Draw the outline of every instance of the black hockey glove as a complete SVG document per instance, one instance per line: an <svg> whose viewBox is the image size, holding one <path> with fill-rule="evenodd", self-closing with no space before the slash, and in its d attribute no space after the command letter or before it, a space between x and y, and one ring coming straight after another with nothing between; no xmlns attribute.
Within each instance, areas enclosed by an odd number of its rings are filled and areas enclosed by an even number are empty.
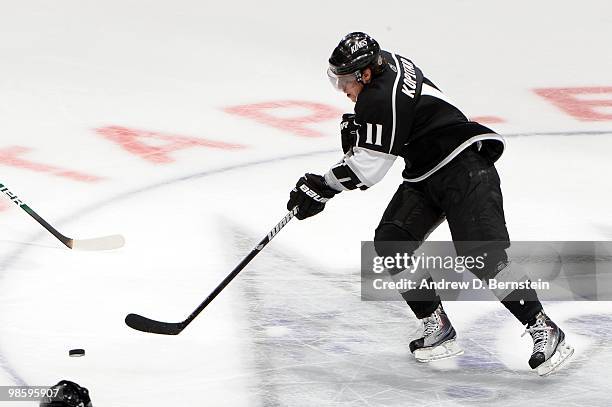
<svg viewBox="0 0 612 407"><path fill-rule="evenodd" d="M323 176L308 173L301 177L294 188L290 193L290 197L286 209L291 210L297 205L298 211L295 216L299 219L302 220L315 215L323 211L326 202L339 192L327 185Z"/></svg>
<svg viewBox="0 0 612 407"><path fill-rule="evenodd" d="M355 114L345 113L342 117L342 121L340 126L341 132L341 139L343 152L346 154L350 149L356 145L357 139L357 131L360 125L355 122Z"/></svg>

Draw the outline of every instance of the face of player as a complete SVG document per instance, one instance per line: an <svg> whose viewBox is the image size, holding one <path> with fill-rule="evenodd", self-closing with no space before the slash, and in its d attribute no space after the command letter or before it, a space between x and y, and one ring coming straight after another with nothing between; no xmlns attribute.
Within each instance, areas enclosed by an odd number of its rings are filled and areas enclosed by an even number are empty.
<svg viewBox="0 0 612 407"><path fill-rule="evenodd" d="M361 73L361 81L358 81L355 74L340 75L336 75L328 69L328 77L333 86L339 91L343 92L354 104L357 100L358 96L363 89L365 84L370 83L371 77L371 70L367 68Z"/></svg>
<svg viewBox="0 0 612 407"><path fill-rule="evenodd" d="M350 100L354 103L357 101L357 98L359 94L363 89L364 85L362 83L355 81L352 82L347 84L342 90Z"/></svg>

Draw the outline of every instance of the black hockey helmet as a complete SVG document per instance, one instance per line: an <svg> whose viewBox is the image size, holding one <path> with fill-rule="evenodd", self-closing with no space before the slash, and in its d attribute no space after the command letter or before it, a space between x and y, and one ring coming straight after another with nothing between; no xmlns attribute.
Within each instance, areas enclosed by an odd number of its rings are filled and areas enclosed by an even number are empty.
<svg viewBox="0 0 612 407"><path fill-rule="evenodd" d="M346 35L340 42L333 51L329 61L329 70L336 75L343 75L360 71L370 65L382 65L382 59L380 56L380 47L376 40L375 40L367 34L362 32L353 32Z"/></svg>
<svg viewBox="0 0 612 407"><path fill-rule="evenodd" d="M92 406L88 390L84 387L82 387L75 383L67 380L63 380L51 387L51 390L57 390L57 394L53 396L43 398L38 406L42 407L92 407Z"/></svg>
<svg viewBox="0 0 612 407"><path fill-rule="evenodd" d="M361 71L367 67L371 67L375 75L383 69L384 61L380 53L380 46L374 39L367 34L362 32L353 32L346 35L334 49L329 60L329 66L327 73L331 83L338 89L341 90L346 82L352 80L361 81Z"/></svg>

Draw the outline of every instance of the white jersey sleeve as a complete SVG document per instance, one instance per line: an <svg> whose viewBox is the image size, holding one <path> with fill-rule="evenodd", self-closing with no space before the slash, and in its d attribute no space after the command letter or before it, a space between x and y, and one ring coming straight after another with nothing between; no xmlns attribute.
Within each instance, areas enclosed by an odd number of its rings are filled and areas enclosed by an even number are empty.
<svg viewBox="0 0 612 407"><path fill-rule="evenodd" d="M358 188L364 190L379 182L387 173L397 157L393 155L357 146L345 155L341 161L330 169L325 175L325 180L328 185L339 191L350 190Z"/></svg>

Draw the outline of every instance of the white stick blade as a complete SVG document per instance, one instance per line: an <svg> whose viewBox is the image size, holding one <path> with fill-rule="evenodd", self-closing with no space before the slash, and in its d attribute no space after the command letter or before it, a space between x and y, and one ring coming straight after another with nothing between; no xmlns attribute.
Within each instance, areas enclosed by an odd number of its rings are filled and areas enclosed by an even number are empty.
<svg viewBox="0 0 612 407"><path fill-rule="evenodd" d="M119 235L111 235L96 238L88 239L73 239L72 244L72 249L88 251L94 251L111 250L120 248L124 246L125 240L123 236Z"/></svg>

